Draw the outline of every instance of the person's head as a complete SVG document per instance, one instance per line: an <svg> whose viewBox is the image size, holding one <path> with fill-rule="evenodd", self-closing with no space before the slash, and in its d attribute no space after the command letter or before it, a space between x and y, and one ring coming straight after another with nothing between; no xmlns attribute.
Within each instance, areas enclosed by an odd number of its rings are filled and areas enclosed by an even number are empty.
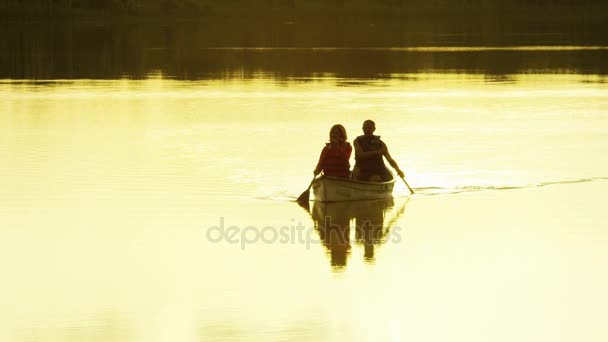
<svg viewBox="0 0 608 342"><path fill-rule="evenodd" d="M341 124L337 124L332 126L330 130L329 135L330 142L336 142L343 143L347 141L347 134L345 128Z"/></svg>
<svg viewBox="0 0 608 342"><path fill-rule="evenodd" d="M362 129L364 133L364 135L368 136L373 134L375 130L375 125L374 121L370 120L365 120L363 123Z"/></svg>

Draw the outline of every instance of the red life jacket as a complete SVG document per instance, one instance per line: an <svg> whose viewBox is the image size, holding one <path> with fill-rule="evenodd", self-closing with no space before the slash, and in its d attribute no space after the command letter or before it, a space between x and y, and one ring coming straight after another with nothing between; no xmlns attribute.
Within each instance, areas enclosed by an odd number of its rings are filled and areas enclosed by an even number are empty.
<svg viewBox="0 0 608 342"><path fill-rule="evenodd" d="M338 147L327 144L323 149L321 153L322 162L321 163L321 167L325 175L329 176L349 178L350 166L349 160L352 150L350 143L345 143L345 145Z"/></svg>

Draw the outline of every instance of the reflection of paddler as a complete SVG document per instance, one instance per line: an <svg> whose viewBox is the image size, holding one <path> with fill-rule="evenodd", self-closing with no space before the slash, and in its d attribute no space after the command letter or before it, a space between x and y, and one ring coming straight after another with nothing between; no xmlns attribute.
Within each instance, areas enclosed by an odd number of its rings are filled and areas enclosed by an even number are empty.
<svg viewBox="0 0 608 342"><path fill-rule="evenodd" d="M354 211L355 227L356 225L355 236L357 243L362 243L364 246L364 256L367 261L373 261L374 257L374 245L381 243L388 232L388 228L385 230L384 222L385 214L393 206L393 202L392 198L387 200L368 201L370 202L366 205L361 207Z"/></svg>
<svg viewBox="0 0 608 342"><path fill-rule="evenodd" d="M330 203L326 203L315 202L312 209L312 216L321 241L326 248L330 258L330 262L333 267L342 267L347 265L347 255L350 250L350 219L347 208L350 203L346 202Z"/></svg>
<svg viewBox="0 0 608 342"><path fill-rule="evenodd" d="M312 217L320 238L327 251L330 258L330 262L333 267L344 267L347 263L347 256L350 250L350 223L353 218L356 224L356 229L355 233L356 241L364 245L365 255L366 260L373 260L374 254L374 244L380 244L388 233L389 227L384 228L384 220L385 212L393 207L393 199L385 199L383 200L355 201L330 203L314 202L311 212Z"/></svg>

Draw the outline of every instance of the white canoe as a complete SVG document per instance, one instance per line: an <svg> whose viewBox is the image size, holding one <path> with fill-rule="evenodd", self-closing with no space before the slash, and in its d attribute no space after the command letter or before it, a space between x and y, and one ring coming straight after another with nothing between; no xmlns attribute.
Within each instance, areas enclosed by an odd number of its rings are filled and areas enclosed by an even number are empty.
<svg viewBox="0 0 608 342"><path fill-rule="evenodd" d="M312 191L315 201L324 202L336 202L358 200L380 199L391 198L395 181L395 177L391 174L392 180L384 182L367 182L336 177L322 176L315 180L312 185Z"/></svg>

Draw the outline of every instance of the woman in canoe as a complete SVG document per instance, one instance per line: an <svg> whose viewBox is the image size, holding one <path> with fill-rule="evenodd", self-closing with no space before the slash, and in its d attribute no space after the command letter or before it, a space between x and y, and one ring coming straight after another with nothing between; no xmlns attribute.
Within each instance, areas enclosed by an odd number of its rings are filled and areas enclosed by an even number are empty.
<svg viewBox="0 0 608 342"><path fill-rule="evenodd" d="M332 126L329 133L330 142L322 149L319 161L314 171L316 177L322 170L326 176L349 178L350 174L350 165L349 161L352 151L352 146L347 141L347 134L345 129L341 124L337 124Z"/></svg>

